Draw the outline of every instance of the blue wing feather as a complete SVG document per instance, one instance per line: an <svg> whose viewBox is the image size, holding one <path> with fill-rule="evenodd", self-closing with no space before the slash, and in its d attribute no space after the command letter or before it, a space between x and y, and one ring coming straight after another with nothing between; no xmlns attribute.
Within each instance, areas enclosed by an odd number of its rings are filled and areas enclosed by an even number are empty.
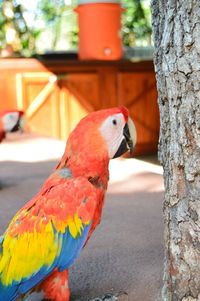
<svg viewBox="0 0 200 301"><path fill-rule="evenodd" d="M43 280L56 268L60 271L67 269L75 260L78 256L85 243L87 239L91 224L91 220L89 224L82 224L83 226L81 234L75 238L70 234L69 227L67 227L65 233L58 232L54 227L53 222L52 225L55 236L58 238L58 243L62 242L61 243L61 249L58 245L58 253L53 262L50 266L44 265L37 271L30 276L22 279L18 282L14 280L11 285L7 286L2 284L1 279L1 272L0 275L0 301L12 301L16 300L19 296L27 293L38 284ZM55 172L61 179L65 178L66 180L71 178L71 172L67 169L63 169ZM48 185L48 182L44 185L45 191L42 195L46 192L48 192L48 187L51 183L51 176ZM0 255L1 255L4 236L0 237ZM83 180L83 184L84 192L87 185L91 185L87 180ZM31 202L29 206L33 206L35 201L37 201L37 198L35 198L29 202ZM63 181L59 184L59 177L58 179L58 185L63 185ZM88 191L91 192L90 189L94 186L90 186ZM78 182L77 186L81 184ZM65 196L67 198L67 191ZM80 203L83 201L80 199ZM56 196L56 189L55 194Z"/></svg>
<svg viewBox="0 0 200 301"><path fill-rule="evenodd" d="M64 234L65 238L63 239L63 243L61 253L59 257L59 261L57 266L59 267L59 271L62 271L66 269L71 265L72 265L75 260L78 256L80 252L84 245L88 235L88 233L90 229L90 224L86 226L85 226L81 236L80 236L77 238L76 239L72 237L70 233ZM69 237L70 235L70 239Z"/></svg>
<svg viewBox="0 0 200 301"><path fill-rule="evenodd" d="M70 233L68 227L65 233L58 233L59 237L62 241L62 245L60 254L55 259L51 266L44 266L35 274L28 278L23 279L20 283L14 281L11 286L5 287L0 282L0 301L9 300L7 301L15 300L21 295L23 295L27 293L44 279L56 268L62 271L66 269L71 265L72 265L75 260L78 256L87 238L90 227L90 223L89 225L85 225L81 235L74 239Z"/></svg>

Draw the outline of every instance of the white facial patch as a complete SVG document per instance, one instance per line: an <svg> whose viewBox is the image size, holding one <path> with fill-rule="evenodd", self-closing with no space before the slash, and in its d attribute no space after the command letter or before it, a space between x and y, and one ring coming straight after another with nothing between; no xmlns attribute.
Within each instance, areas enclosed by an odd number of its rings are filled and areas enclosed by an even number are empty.
<svg viewBox="0 0 200 301"><path fill-rule="evenodd" d="M10 132L14 127L17 123L19 117L19 113L17 112L12 112L5 114L2 119L3 123L3 127L5 132Z"/></svg>
<svg viewBox="0 0 200 301"><path fill-rule="evenodd" d="M102 135L106 142L108 150L109 158L112 159L116 153L121 143L124 138L123 133L124 125L125 127L125 122L124 117L122 113L120 113L108 117L102 124L100 128L100 131Z"/></svg>

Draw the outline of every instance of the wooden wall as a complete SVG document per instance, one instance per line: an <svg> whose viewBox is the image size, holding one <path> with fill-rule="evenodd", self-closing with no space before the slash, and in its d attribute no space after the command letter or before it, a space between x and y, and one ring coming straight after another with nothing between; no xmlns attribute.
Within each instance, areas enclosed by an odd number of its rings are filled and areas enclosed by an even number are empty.
<svg viewBox="0 0 200 301"><path fill-rule="evenodd" d="M141 154L152 153L157 150L157 146L159 130L159 117L155 76L152 62L148 61L144 62L132 63L126 60L114 61L99 61L57 60L39 61L35 59L0 59L0 110L17 108L25 111L27 115L28 127L31 131L63 139L66 139L69 133L81 118L91 111L114 106L123 105L127 107L136 125L138 137L135 154Z"/></svg>

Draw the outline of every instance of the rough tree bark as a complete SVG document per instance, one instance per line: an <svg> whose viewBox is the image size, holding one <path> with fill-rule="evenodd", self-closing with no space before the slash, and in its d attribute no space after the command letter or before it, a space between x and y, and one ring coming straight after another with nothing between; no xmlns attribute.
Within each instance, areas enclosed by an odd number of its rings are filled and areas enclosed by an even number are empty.
<svg viewBox="0 0 200 301"><path fill-rule="evenodd" d="M164 237L165 253L164 284L162 295L164 301L193 301L200 300L200 0L151 0L153 32L155 47L155 56L154 61L157 79L158 97L161 120L159 151L159 157L164 169L165 194L164 211L165 232Z"/></svg>

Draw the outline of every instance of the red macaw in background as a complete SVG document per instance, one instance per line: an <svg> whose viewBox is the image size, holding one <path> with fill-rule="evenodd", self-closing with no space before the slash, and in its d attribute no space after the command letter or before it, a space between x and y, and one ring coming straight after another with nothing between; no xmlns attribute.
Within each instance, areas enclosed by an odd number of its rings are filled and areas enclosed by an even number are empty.
<svg viewBox="0 0 200 301"><path fill-rule="evenodd" d="M19 297L23 297L34 291L42 291L46 299L58 301L68 301L70 296L68 281L68 269L77 257L96 227L100 222L103 204L109 176L108 166L109 160L120 156L129 150L132 151L136 140L136 135L133 123L128 116L128 110L122 106L91 113L81 120L68 139L63 157L54 171L43 185L39 193L18 212L9 225L1 240L0 253L0 301L15 300Z"/></svg>
<svg viewBox="0 0 200 301"><path fill-rule="evenodd" d="M8 110L6 111L1 111L0 114L0 142L6 137L6 133L11 132L15 132L19 130L24 130L24 114L22 111L16 110Z"/></svg>

